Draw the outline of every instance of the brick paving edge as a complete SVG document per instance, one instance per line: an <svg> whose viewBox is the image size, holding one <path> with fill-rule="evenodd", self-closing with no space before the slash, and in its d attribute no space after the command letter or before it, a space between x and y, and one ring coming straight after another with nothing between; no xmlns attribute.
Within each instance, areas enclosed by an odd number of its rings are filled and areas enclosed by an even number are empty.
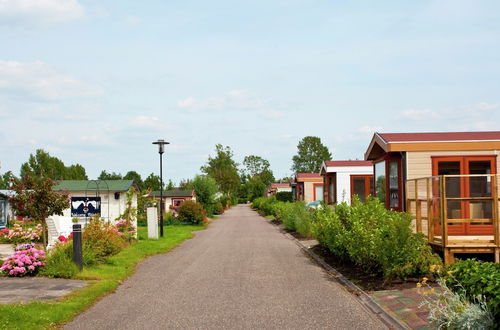
<svg viewBox="0 0 500 330"><path fill-rule="evenodd" d="M289 239L293 241L308 255L330 274L351 293L353 293L359 300L364 307L381 319L383 323L394 329L410 329L407 325L403 324L399 320L395 318L377 303L366 293L360 288L349 280L338 271L325 262L322 258L305 246L298 240L290 234L283 231L283 234Z"/></svg>

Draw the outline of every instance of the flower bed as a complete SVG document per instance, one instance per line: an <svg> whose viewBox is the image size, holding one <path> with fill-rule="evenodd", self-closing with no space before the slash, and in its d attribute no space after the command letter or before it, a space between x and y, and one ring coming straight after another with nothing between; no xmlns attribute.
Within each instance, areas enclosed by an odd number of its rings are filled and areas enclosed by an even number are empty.
<svg viewBox="0 0 500 330"><path fill-rule="evenodd" d="M24 227L17 223L14 223L13 228L9 229L10 228L2 229L0 231L0 242L5 243L9 243L16 244L23 243L40 241L42 234L42 225L38 224L33 227Z"/></svg>
<svg viewBox="0 0 500 330"><path fill-rule="evenodd" d="M41 267L45 266L45 262L46 256L44 251L36 249L34 244L22 244L15 248L16 252L11 256L6 259L0 268L0 270L4 275L14 277L29 276L35 276Z"/></svg>

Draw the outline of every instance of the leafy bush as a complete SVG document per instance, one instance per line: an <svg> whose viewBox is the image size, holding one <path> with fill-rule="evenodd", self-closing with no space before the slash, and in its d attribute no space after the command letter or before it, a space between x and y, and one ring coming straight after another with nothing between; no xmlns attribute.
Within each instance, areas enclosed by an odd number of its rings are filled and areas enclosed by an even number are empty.
<svg viewBox="0 0 500 330"><path fill-rule="evenodd" d="M224 213L224 208L221 202L216 202L214 205L214 214L219 215Z"/></svg>
<svg viewBox="0 0 500 330"><path fill-rule="evenodd" d="M74 263L72 259L72 240L64 243L60 243L51 249L47 257L46 266L41 269L40 275L48 277L57 278L71 278L79 272L78 267ZM87 253L83 252L84 259L87 255Z"/></svg>
<svg viewBox="0 0 500 330"><path fill-rule="evenodd" d="M16 277L29 276L34 276L38 272L41 267L45 266L45 262L46 256L44 251L36 249L34 244L23 244L16 247L15 250L16 252L5 260L0 268L0 271L6 276Z"/></svg>
<svg viewBox="0 0 500 330"><path fill-rule="evenodd" d="M275 196L278 201L287 202L293 202L293 196L291 191L280 191L282 192L277 192Z"/></svg>
<svg viewBox="0 0 500 330"><path fill-rule="evenodd" d="M193 201L188 200L183 203L180 207L178 213L178 220L182 222L187 222L195 224L201 224L205 220L206 214L201 204Z"/></svg>
<svg viewBox="0 0 500 330"><path fill-rule="evenodd" d="M118 234L118 229L109 223L104 221L97 217L94 217L85 227L83 234L83 238L84 246L87 245L91 248L97 262L104 262L107 257L114 255L121 251L127 244L125 240Z"/></svg>
<svg viewBox="0 0 500 330"><path fill-rule="evenodd" d="M313 233L312 231L313 211L306 208L304 203L300 202L291 203L287 202L278 202L273 205L273 212L276 218L284 224L285 229L289 230L296 231L304 236L311 237Z"/></svg>
<svg viewBox="0 0 500 330"><path fill-rule="evenodd" d="M313 225L315 234L319 242L327 246L333 254L352 260L356 264L363 267L369 272L381 272L386 279L403 278L428 274L431 265L440 264L441 260L434 254L422 235L413 233L411 227L411 218L408 214L387 210L377 199L371 198L364 203L355 198L352 207L344 203L337 205L334 212L325 209L316 211L315 218Z"/></svg>
<svg viewBox="0 0 500 330"><path fill-rule="evenodd" d="M496 263L479 261L472 259L459 261L449 267L450 276L447 276L446 281L447 286L454 291L465 296L471 300L478 296L484 297L488 307L500 325L500 264Z"/></svg>
<svg viewBox="0 0 500 330"><path fill-rule="evenodd" d="M202 204L203 207L206 211L209 216L213 215L213 205L215 202L215 196L219 189L218 185L215 179L209 176L205 175L197 175L190 183L187 188L194 190L196 194L196 198L197 202Z"/></svg>

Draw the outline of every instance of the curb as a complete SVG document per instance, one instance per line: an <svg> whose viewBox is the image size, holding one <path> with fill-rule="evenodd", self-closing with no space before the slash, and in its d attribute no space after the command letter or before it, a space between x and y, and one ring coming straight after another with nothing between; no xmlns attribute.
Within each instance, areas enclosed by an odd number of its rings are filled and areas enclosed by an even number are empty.
<svg viewBox="0 0 500 330"><path fill-rule="evenodd" d="M294 237L288 233L282 231L287 238L293 241L310 257L315 261L331 275L352 294L357 297L363 306L373 313L384 323L391 329L410 329L408 326L402 323L391 315L377 303L367 294L360 288L349 280L339 272L328 264L320 257Z"/></svg>

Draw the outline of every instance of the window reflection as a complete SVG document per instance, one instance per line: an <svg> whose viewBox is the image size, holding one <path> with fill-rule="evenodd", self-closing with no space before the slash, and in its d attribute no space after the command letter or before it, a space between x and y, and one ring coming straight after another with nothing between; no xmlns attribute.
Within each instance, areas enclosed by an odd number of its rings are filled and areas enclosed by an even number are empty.
<svg viewBox="0 0 500 330"><path fill-rule="evenodd" d="M386 180L385 165L385 161L382 161L375 164L375 185L376 195L379 199L381 202L385 204L386 198Z"/></svg>

